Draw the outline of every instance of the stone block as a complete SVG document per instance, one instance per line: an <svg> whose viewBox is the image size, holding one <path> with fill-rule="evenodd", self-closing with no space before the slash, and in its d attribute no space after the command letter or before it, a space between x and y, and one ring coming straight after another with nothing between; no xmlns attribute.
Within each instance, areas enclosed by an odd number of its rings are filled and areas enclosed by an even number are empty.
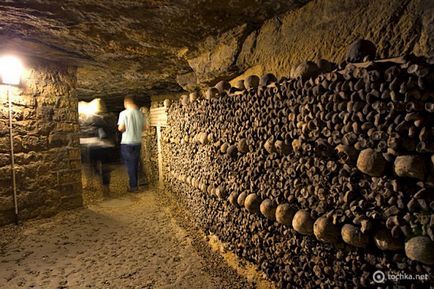
<svg viewBox="0 0 434 289"><path fill-rule="evenodd" d="M80 160L81 158L81 153L80 148L69 148L68 151L68 159L73 160Z"/></svg>
<svg viewBox="0 0 434 289"><path fill-rule="evenodd" d="M15 153L15 163L18 165L25 165L29 164L33 162L36 162L42 159L42 156L39 154L35 152L31 152L27 153Z"/></svg>
<svg viewBox="0 0 434 289"><path fill-rule="evenodd" d="M54 107L57 101L57 97L49 96L45 96L43 97L39 97L37 98L38 104L41 107L47 106Z"/></svg>
<svg viewBox="0 0 434 289"><path fill-rule="evenodd" d="M1 195L0 198L0 211L8 210L13 209L14 209L14 205L13 198L12 194L8 194L10 195Z"/></svg>
<svg viewBox="0 0 434 289"><path fill-rule="evenodd" d="M77 170L67 170L59 171L58 174L58 185L71 184L76 183L81 181L81 169Z"/></svg>
<svg viewBox="0 0 434 289"><path fill-rule="evenodd" d="M31 135L21 139L21 143L23 151L42 151L47 149L47 137L45 136L33 136Z"/></svg>
<svg viewBox="0 0 434 289"><path fill-rule="evenodd" d="M42 186L50 188L56 188L58 183L58 180L57 173L54 173L50 171L49 171L44 174L41 171L38 175L38 183Z"/></svg>
<svg viewBox="0 0 434 289"><path fill-rule="evenodd" d="M7 164L7 165L0 167L0 181L5 179L9 179L11 174L11 171L10 164Z"/></svg>
<svg viewBox="0 0 434 289"><path fill-rule="evenodd" d="M69 161L70 165L69 168L75 170L81 169L81 161L77 160L71 160Z"/></svg>
<svg viewBox="0 0 434 289"><path fill-rule="evenodd" d="M6 153L0 153L0 168L4 166L6 166L10 164L10 154Z"/></svg>
<svg viewBox="0 0 434 289"><path fill-rule="evenodd" d="M63 146L67 146L69 142L67 137L62 133L51 133L48 138L48 143L50 147L56 147Z"/></svg>
<svg viewBox="0 0 434 289"><path fill-rule="evenodd" d="M51 121L53 120L54 112L54 108L51 106L41 106L43 107L38 107L38 109L36 111L36 117L44 121Z"/></svg>
<svg viewBox="0 0 434 289"><path fill-rule="evenodd" d="M26 136L30 134L35 134L37 130L37 121L33 120L23 120L21 121L14 121L13 125L14 129L14 136Z"/></svg>
<svg viewBox="0 0 434 289"><path fill-rule="evenodd" d="M65 108L69 109L69 108L73 107L71 99L66 97L59 97L61 98L57 98L55 107L58 108Z"/></svg>
<svg viewBox="0 0 434 289"><path fill-rule="evenodd" d="M59 162L63 160L69 159L68 156L68 151L70 148L61 147L57 147L55 148L50 148L48 151L44 152L44 161L47 162Z"/></svg>
<svg viewBox="0 0 434 289"><path fill-rule="evenodd" d="M0 137L8 136L9 134L8 121L3 119L0 119Z"/></svg>
<svg viewBox="0 0 434 289"><path fill-rule="evenodd" d="M34 109L36 105L36 101L35 97L28 95L19 95L12 98L12 102L13 106L26 107Z"/></svg>
<svg viewBox="0 0 434 289"><path fill-rule="evenodd" d="M69 133L68 136L68 146L72 147L76 147L80 145L80 141L78 133L74 133L76 132L73 133Z"/></svg>
<svg viewBox="0 0 434 289"><path fill-rule="evenodd" d="M9 115L9 113L8 106L6 104L2 104L1 106L0 104L0 119L6 119L4 120L8 119Z"/></svg>
<svg viewBox="0 0 434 289"><path fill-rule="evenodd" d="M10 150L10 141L9 136L3 136L5 137L0 137L0 152L4 152L3 153L11 151Z"/></svg>
<svg viewBox="0 0 434 289"><path fill-rule="evenodd" d="M15 125L17 121L26 121L35 119L36 113L34 109L30 109L21 107L13 107L13 111L12 115L14 122Z"/></svg>
<svg viewBox="0 0 434 289"><path fill-rule="evenodd" d="M59 132L65 133L72 132L77 132L77 126L75 124L71 123L57 123L56 126L56 131Z"/></svg>

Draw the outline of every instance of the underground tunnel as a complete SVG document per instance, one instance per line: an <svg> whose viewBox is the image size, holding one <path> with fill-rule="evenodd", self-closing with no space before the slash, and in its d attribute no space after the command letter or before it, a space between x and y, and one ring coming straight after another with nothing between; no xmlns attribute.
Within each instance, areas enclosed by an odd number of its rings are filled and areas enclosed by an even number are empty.
<svg viewBox="0 0 434 289"><path fill-rule="evenodd" d="M337 0L181 1L10 0L0 2L0 288L222 288L226 289L247 288L434 288L434 2L429 0Z"/></svg>

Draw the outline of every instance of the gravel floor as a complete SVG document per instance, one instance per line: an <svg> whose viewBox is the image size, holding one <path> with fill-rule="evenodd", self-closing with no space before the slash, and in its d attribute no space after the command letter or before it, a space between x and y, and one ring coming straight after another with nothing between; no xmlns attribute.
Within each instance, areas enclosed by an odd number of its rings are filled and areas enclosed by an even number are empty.
<svg viewBox="0 0 434 289"><path fill-rule="evenodd" d="M13 225L0 228L0 288L149 288L226 288L255 288L228 266L220 255L211 250L205 237L193 227L181 210L165 195L153 189L139 194L120 196L92 205L87 208L64 212L48 219L28 221L18 227Z"/></svg>

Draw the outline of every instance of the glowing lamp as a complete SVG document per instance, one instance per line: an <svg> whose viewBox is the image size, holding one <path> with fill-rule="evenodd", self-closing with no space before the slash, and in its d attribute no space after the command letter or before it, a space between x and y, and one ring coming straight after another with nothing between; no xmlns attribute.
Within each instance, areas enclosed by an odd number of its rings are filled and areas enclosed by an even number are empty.
<svg viewBox="0 0 434 289"><path fill-rule="evenodd" d="M21 77L23 70L23 65L20 59L14 56L8 55L0 58L0 72L1 82L2 84L13 85L19 85L20 83Z"/></svg>

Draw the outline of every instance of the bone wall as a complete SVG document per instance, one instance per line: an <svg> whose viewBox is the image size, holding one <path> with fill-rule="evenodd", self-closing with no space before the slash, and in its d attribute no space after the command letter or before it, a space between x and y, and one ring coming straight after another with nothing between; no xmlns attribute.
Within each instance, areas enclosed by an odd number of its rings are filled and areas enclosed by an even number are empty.
<svg viewBox="0 0 434 289"><path fill-rule="evenodd" d="M144 182L147 184L154 184L158 182L158 157L157 136L157 132L155 127L150 127L149 129L143 132L142 141L142 161Z"/></svg>
<svg viewBox="0 0 434 289"><path fill-rule="evenodd" d="M434 202L433 185L434 121L433 65L420 58L411 57L394 61L342 65L336 70L310 77L302 75L295 79L282 78L278 81L271 73L262 78L250 77L237 89L223 82L208 90L203 99L193 93L172 104L169 110L169 127L162 133L166 188L174 193L193 215L198 225L208 232L214 233L233 251L243 258L256 264L282 288L370 288L374 285L372 275L378 270L430 276L434 262ZM428 288L432 280L399 282L407 288Z"/></svg>
<svg viewBox="0 0 434 289"><path fill-rule="evenodd" d="M75 208L82 204L81 187L81 165L79 144L78 103L73 91L76 83L75 69L48 63L28 62L27 69L21 88L10 89L13 103L13 117L17 188L19 213L20 219L48 216L52 215L63 209ZM14 221L14 209L10 165L10 148L8 122L8 107L6 93L6 88L2 86L0 97L1 106L0 111L0 226Z"/></svg>

